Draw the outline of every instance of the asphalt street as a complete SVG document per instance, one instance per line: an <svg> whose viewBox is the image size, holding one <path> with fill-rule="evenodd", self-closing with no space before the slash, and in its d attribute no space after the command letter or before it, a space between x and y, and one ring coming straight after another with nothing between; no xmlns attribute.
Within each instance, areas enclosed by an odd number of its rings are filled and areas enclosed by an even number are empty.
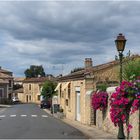
<svg viewBox="0 0 140 140"><path fill-rule="evenodd" d="M0 139L51 139L85 139L86 137L78 130L53 117L48 114L43 110L39 108L36 104L18 104L16 105L12 105L12 107L10 108L0 108Z"/></svg>

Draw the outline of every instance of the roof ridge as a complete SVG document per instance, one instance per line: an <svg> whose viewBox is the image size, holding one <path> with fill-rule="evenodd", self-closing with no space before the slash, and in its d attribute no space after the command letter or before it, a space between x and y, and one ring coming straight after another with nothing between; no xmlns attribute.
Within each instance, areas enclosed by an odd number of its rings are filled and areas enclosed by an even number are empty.
<svg viewBox="0 0 140 140"><path fill-rule="evenodd" d="M112 61L101 64L94 66L93 66L87 70L91 70L95 71L106 68L110 66L112 66L118 64L119 64L119 60L112 60ZM83 73L83 75L85 71L86 73L86 69L84 67L83 70L78 71L71 73L67 75L65 75L57 79L62 79L65 78L63 79L70 77L75 76L79 74L79 75ZM128 61L130 58L131 60L135 58L140 58L140 55L136 54L137 55L133 55L129 57L126 57L125 61Z"/></svg>

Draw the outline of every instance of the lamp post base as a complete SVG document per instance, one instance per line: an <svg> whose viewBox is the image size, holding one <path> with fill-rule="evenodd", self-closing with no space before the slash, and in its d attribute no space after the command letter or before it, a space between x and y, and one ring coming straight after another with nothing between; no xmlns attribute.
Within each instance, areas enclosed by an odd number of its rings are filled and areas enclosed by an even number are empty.
<svg viewBox="0 0 140 140"><path fill-rule="evenodd" d="M123 123L120 123L119 125L119 129L117 138L120 139L125 139L124 131L123 127Z"/></svg>

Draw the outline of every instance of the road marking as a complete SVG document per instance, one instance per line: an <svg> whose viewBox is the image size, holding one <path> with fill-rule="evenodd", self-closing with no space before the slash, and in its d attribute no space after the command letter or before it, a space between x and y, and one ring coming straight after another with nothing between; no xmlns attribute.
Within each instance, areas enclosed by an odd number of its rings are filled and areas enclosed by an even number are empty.
<svg viewBox="0 0 140 140"><path fill-rule="evenodd" d="M16 117L16 115L10 115L10 117Z"/></svg>
<svg viewBox="0 0 140 140"><path fill-rule="evenodd" d="M1 115L0 118L6 117L5 116L5 115Z"/></svg>
<svg viewBox="0 0 140 140"><path fill-rule="evenodd" d="M47 118L49 116L45 115L40 115L44 118ZM6 117L6 115L0 115L0 118L2 118ZM10 115L10 117L16 117L18 115ZM38 115L31 115L31 117L38 117ZM19 115L22 117L27 117L27 115Z"/></svg>
<svg viewBox="0 0 140 140"><path fill-rule="evenodd" d="M33 117L37 117L37 115L30 115Z"/></svg>
<svg viewBox="0 0 140 140"><path fill-rule="evenodd" d="M28 115L21 115L21 117L26 117Z"/></svg>
<svg viewBox="0 0 140 140"><path fill-rule="evenodd" d="M46 115L42 115L42 117L49 117Z"/></svg>

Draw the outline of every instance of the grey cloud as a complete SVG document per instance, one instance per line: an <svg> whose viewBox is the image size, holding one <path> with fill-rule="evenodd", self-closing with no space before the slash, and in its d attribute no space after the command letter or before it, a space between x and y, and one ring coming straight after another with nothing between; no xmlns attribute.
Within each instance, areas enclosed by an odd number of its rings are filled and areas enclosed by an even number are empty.
<svg viewBox="0 0 140 140"><path fill-rule="evenodd" d="M117 53L114 42L116 36L119 32L123 32L128 39L126 49L126 53L129 49L133 52L137 52L140 50L138 48L140 43L138 38L140 34L139 28L140 20L139 21L140 13L139 9L140 5L140 2L120 2L115 1L101 2L94 1L90 2L67 2L61 1L63 2L0 2L0 44L1 52L0 59L1 65L8 67L13 71L19 75L24 72L25 67L26 69L31 64L42 64L46 69L46 71L54 73L60 73L62 64L66 65L65 72L69 72L71 68L78 66L83 66L83 61L85 57L92 57L94 60L94 64L100 64L112 60Z"/></svg>
<svg viewBox="0 0 140 140"><path fill-rule="evenodd" d="M61 3L55 3L47 2L41 3L37 2L31 3L26 2L28 3L22 3L8 4L9 12L8 14L6 11L7 17L5 17L5 14L1 14L2 20L5 21L1 23L0 26L3 29L7 31L15 37L15 38L20 39L27 40L31 39L31 40L43 38L47 38L72 42L77 42L81 41L86 42L92 42L106 39L114 28L118 26L115 22L113 23L110 22L105 19L109 19L111 10L113 8L108 9L109 4L104 2L100 3L94 2L80 3L76 2L76 3L65 2L65 4ZM108 15L105 18L104 14ZM100 9L104 10L104 12L100 12L102 11ZM103 34L106 33L106 35Z"/></svg>

